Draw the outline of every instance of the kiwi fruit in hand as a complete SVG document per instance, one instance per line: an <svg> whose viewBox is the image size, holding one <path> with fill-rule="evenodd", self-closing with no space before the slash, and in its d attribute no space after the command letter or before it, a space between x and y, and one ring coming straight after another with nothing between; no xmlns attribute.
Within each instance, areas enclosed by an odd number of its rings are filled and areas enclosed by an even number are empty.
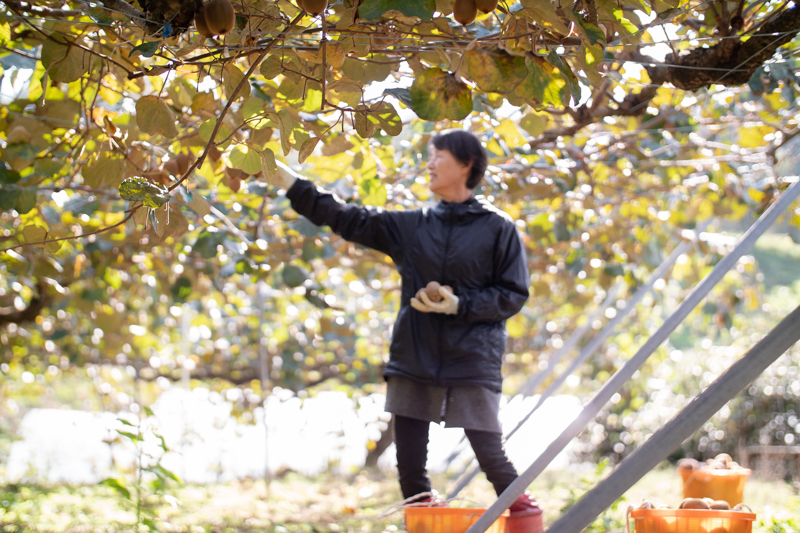
<svg viewBox="0 0 800 533"><path fill-rule="evenodd" d="M478 10L476 5L475 0L455 0L453 11L455 20L465 26L472 23L476 19Z"/></svg>
<svg viewBox="0 0 800 533"><path fill-rule="evenodd" d="M439 291L440 288L444 288L453 293L453 288L447 285L442 285L435 281L430 281L426 287L419 290L416 296L418 300L423 301L421 297L421 293L425 292L429 300L435 303L440 302L443 298Z"/></svg>
<svg viewBox="0 0 800 533"><path fill-rule="evenodd" d="M206 26L212 35L224 35L230 32L235 27L235 12L233 6L229 0L211 0L204 4L203 11Z"/></svg>

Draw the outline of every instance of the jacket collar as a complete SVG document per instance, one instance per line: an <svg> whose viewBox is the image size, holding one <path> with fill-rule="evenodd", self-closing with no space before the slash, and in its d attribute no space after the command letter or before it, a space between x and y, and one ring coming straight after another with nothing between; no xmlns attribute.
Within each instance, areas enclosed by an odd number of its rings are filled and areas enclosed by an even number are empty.
<svg viewBox="0 0 800 533"><path fill-rule="evenodd" d="M439 218L448 223L463 223L473 217L488 214L493 207L489 203L483 196L474 196L463 202L459 203L455 202L448 202L441 200L434 206L433 213Z"/></svg>

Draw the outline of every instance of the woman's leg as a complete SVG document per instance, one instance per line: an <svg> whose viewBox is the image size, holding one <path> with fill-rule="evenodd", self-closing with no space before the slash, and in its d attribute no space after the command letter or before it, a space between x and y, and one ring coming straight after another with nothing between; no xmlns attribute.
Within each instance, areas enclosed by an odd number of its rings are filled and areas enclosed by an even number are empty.
<svg viewBox="0 0 800 533"><path fill-rule="evenodd" d="M518 473L507 457L503 445L501 433L465 429L465 434L469 440L481 468L494 488L498 496L517 478Z"/></svg>
<svg viewBox="0 0 800 533"><path fill-rule="evenodd" d="M426 471L428 439L430 422L398 415L394 415L394 433L397 455L399 481L404 500L420 493L431 491L431 483Z"/></svg>

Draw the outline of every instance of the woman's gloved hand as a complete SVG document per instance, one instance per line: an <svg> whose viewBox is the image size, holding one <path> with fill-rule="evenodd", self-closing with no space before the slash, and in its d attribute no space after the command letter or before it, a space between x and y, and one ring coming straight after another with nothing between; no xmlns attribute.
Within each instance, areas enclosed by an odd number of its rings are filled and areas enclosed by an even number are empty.
<svg viewBox="0 0 800 533"><path fill-rule="evenodd" d="M439 293L442 297L441 302L433 302L428 296L425 290L421 290L410 302L411 306L418 311L427 313L431 312L456 315L458 312L459 302L459 298L446 287L439 287Z"/></svg>
<svg viewBox="0 0 800 533"><path fill-rule="evenodd" d="M276 161L278 170L276 174L271 177L267 176L266 181L271 185L288 190L300 176L296 173L288 166L280 161Z"/></svg>

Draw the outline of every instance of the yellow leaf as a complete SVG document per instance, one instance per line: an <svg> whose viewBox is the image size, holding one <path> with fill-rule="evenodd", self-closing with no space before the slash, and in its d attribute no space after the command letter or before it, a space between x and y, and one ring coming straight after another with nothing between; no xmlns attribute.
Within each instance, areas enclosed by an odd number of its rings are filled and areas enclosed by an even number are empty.
<svg viewBox="0 0 800 533"><path fill-rule="evenodd" d="M174 138L179 134L175 124L176 118L171 109L159 98L153 95L141 97L136 104L136 116L137 124L143 132L152 135L160 133L167 138Z"/></svg>

